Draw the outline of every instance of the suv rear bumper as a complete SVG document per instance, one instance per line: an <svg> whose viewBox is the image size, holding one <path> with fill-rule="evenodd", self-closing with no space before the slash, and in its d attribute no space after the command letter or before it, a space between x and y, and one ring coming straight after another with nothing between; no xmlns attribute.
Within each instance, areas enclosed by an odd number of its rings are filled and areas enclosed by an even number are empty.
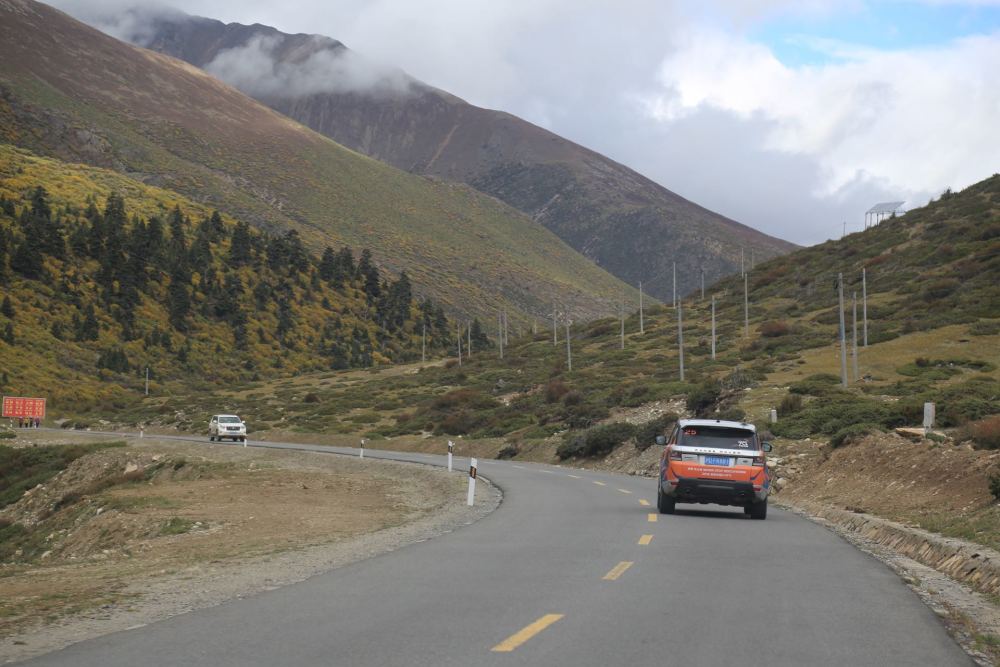
<svg viewBox="0 0 1000 667"><path fill-rule="evenodd" d="M711 503L723 505L742 506L755 502L760 502L766 499L768 492L766 488L755 490L753 483L722 480L690 478L678 478L676 485L664 480L660 481L661 492L678 502L687 503Z"/></svg>

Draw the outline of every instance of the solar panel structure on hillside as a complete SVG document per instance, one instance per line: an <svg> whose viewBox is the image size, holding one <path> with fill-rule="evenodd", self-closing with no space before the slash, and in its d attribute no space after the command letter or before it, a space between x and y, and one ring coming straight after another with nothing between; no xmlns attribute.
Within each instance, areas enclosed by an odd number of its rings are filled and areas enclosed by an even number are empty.
<svg viewBox="0 0 1000 667"><path fill-rule="evenodd" d="M865 214L865 227L866 229L877 224L887 217L891 217L900 212L904 201L897 201L893 202L886 202L878 203L871 207Z"/></svg>

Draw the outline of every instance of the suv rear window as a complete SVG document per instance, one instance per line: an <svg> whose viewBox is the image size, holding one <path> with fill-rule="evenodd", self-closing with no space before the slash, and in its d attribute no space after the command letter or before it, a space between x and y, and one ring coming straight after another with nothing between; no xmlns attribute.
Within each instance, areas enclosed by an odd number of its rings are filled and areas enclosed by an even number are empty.
<svg viewBox="0 0 1000 667"><path fill-rule="evenodd" d="M709 426L688 426L680 429L678 445L682 446L718 448L740 450L758 450L755 432L751 430Z"/></svg>

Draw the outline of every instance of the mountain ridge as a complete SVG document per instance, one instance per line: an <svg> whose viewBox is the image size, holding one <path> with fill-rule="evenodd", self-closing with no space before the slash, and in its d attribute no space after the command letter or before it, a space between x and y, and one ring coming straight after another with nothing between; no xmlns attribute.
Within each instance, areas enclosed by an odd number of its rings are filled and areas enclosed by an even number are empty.
<svg viewBox="0 0 1000 667"><path fill-rule="evenodd" d="M244 81L248 93L278 111L355 150L410 172L466 183L532 216L577 250L635 287L643 280L660 299L671 297L672 262L678 262L679 291L687 291L700 284L700 273L703 268L708 282L741 269L741 248L748 264L752 252L761 261L798 247L703 208L624 165L508 113L477 107L451 94L407 76L408 93L400 95L371 94L355 91L313 92L309 94L278 94L253 90L253 81ZM309 43L313 55L328 47L338 54L352 53L339 40L317 35L288 35L268 26L250 26L175 13L152 20L144 44L154 50L173 55L225 77L226 72L214 65L231 50L246 49L260 35L275 40L267 53L275 70L296 63L286 55L294 51L301 60L303 44Z"/></svg>
<svg viewBox="0 0 1000 667"><path fill-rule="evenodd" d="M199 202L207 202L265 230L295 228L315 251L328 244L370 248L391 273L407 270L414 282L423 286L452 313L486 316L504 307L521 326L548 312L554 299L575 318L589 318L612 311L627 287L580 256L544 228L513 209L468 187L405 173L342 146L259 103L185 62L113 39L47 6L27 0L3 0L0 8L0 140L24 147L37 154L112 168L145 182L174 190Z"/></svg>

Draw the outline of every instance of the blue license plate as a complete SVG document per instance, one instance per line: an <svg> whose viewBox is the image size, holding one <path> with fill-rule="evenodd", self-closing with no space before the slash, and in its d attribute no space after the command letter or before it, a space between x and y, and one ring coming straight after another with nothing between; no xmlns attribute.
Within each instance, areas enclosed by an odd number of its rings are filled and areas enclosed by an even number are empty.
<svg viewBox="0 0 1000 667"><path fill-rule="evenodd" d="M730 462L730 457L714 456L705 456L705 462L707 465L724 466L729 466Z"/></svg>

